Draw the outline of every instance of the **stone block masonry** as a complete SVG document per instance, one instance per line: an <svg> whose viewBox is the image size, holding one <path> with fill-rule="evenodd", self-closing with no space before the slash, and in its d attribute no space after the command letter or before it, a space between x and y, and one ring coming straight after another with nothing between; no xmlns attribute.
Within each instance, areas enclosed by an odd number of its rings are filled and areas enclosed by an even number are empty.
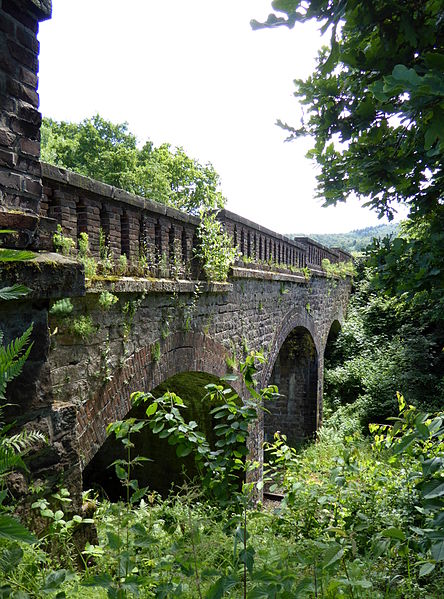
<svg viewBox="0 0 444 599"><path fill-rule="evenodd" d="M226 210L217 215L241 255L226 284L197 281L202 272L195 259L198 219L174 209L39 161L41 116L38 110L38 22L51 16L51 0L0 0L0 229L16 229L17 235L0 238L4 247L26 247L41 250L34 262L0 263L1 287L21 282L32 289L27 297L0 304L0 326L7 344L34 322L32 351L21 376L8 386L9 419L22 426L43 431L50 443L39 451L31 463L32 475L54 486L62 484L71 490L74 511L80 508L83 469L104 442L107 424L128 414L131 392L139 390L149 391L179 372L197 371L222 376L251 349L263 350L266 361L258 375L259 386L278 381L286 396L270 407L270 417L259 419L251 434L249 450L261 462L264 433L272 435L277 426L293 440L312 434L322 419L322 385L324 348L333 323L342 322L351 287L350 280L329 279L321 269L324 257L333 263L350 259L349 255L302 237L294 241ZM83 268L78 262L51 253L53 232L58 223L65 234L77 242L81 234L87 232L93 256L99 257L101 236L115 258L124 255L130 263L141 259L186 267L174 281L171 267L161 280L159 272L151 279L114 278L86 287ZM71 300L73 311L57 317L50 309L60 299ZM116 295L119 300L105 311L98 300L104 289ZM245 391L239 382L233 384L243 398Z"/></svg>
<svg viewBox="0 0 444 599"><path fill-rule="evenodd" d="M124 418L130 409L130 394L138 390L149 391L175 374L199 370L219 377L229 372L229 358L242 359L247 348L264 351L266 361L259 378L261 386L278 382L275 364L285 364L287 379L281 381L286 398L270 409L279 420L279 429L295 439L313 434L321 419L323 352L332 323L343 319L350 289L350 280L334 280L318 276L307 282L302 276L286 282L285 294L278 276L274 281L267 272L261 277L246 276L240 268L228 284L202 285L196 301L195 282L124 280L115 283L103 281L88 289L84 297L72 298L74 310L69 319L49 317L49 329L58 331L52 338L48 361L53 397L56 402L69 398L77 413L76 438L83 468L105 441L107 425L112 421ZM311 365L311 385L309 394L305 392L304 369L305 359L291 354L286 340L295 329L302 330L309 338L317 358ZM70 321L86 315L91 319L93 331L86 340L70 332ZM252 452L260 458L264 431L262 421L252 433ZM98 299L103 290L112 291L120 300L107 311L101 309ZM290 378L299 391L290 394L287 382ZM136 307L130 318L128 308L131 304Z"/></svg>

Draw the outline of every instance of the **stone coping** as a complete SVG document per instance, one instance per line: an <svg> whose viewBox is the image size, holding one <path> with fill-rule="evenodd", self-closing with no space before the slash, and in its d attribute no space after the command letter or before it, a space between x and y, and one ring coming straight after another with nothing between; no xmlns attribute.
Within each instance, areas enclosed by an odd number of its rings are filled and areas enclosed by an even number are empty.
<svg viewBox="0 0 444 599"><path fill-rule="evenodd" d="M232 277L236 279L254 279L274 281L286 281L296 283L301 283L305 284L308 282L304 275L299 274L276 272L277 271L262 270L251 268L236 267L232 266Z"/></svg>
<svg viewBox="0 0 444 599"><path fill-rule="evenodd" d="M325 251L339 256L342 254L348 256L352 261L353 257L348 251L335 247L329 247L324 245L319 242L312 239L306 236L297 236L293 239L299 241L306 247L307 244L314 246Z"/></svg>
<svg viewBox="0 0 444 599"><path fill-rule="evenodd" d="M195 293L197 286L201 293L226 293L232 290L233 284L226 282L210 282L191 280L181 280L146 278L120 277L122 278L108 279L104 278L99 280L95 279L87 289L87 293L99 293L106 290L115 293Z"/></svg>
<svg viewBox="0 0 444 599"><path fill-rule="evenodd" d="M247 227L252 228L264 234L275 238L298 248L306 252L306 243L313 241L306 237L307 241L305 244L294 240L284 235L278 233L237 214L223 208L219 213L222 219L226 218L228 220L242 224Z"/></svg>
<svg viewBox="0 0 444 599"><path fill-rule="evenodd" d="M66 257L56 253L38 253L34 259L22 261L0 262L0 274L1 286L10 286L14 284L22 284L29 288L30 292L21 299L25 301L32 299L58 299L66 297L83 296L85 292L85 280L83 267L74 259Z"/></svg>
<svg viewBox="0 0 444 599"><path fill-rule="evenodd" d="M89 192L106 199L124 203L140 210L146 210L170 218L198 226L199 218L168 206L131 193L110 185L90 178L67 169L42 162L42 177L61 184L74 187ZM221 221L228 220L237 223L295 247L306 253L308 244L321 248L333 255L337 255L337 251L326 247L307 237L301 237L295 240L276 232L226 209L221 209L218 214Z"/></svg>
<svg viewBox="0 0 444 599"><path fill-rule="evenodd" d="M165 205L131 193L105 183L90 178L69 170L42 162L42 177L61 184L77 188L94 194L106 199L124 203L140 210L146 210L170 218L197 226L199 223L199 218L176 209Z"/></svg>

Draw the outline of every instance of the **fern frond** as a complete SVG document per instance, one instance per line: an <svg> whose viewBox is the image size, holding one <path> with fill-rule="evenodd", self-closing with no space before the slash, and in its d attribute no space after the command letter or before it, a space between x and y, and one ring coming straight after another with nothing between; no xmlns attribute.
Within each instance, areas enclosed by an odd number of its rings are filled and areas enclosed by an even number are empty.
<svg viewBox="0 0 444 599"><path fill-rule="evenodd" d="M20 433L0 439L0 447L11 449L17 453L19 453L23 456L33 448L37 444L47 443L46 437L39 431L22 431Z"/></svg>
<svg viewBox="0 0 444 599"><path fill-rule="evenodd" d="M29 328L19 337L11 341L9 345L0 347L0 369L3 364L7 364L15 360L21 353L28 342L33 328L32 323Z"/></svg>
<svg viewBox="0 0 444 599"><path fill-rule="evenodd" d="M20 337L10 342L9 346L0 346L0 399L5 399L6 384L19 375L25 362L28 357L32 347L32 343L25 349L26 345L29 343L29 339L33 328L32 324Z"/></svg>
<svg viewBox="0 0 444 599"><path fill-rule="evenodd" d="M0 446L0 477L13 469L19 468L26 471L27 467L23 461L21 455L16 453L11 448Z"/></svg>
<svg viewBox="0 0 444 599"><path fill-rule="evenodd" d="M8 249L0 248L0 262L23 261L33 259L36 257L36 254L30 251L24 250L20 250Z"/></svg>

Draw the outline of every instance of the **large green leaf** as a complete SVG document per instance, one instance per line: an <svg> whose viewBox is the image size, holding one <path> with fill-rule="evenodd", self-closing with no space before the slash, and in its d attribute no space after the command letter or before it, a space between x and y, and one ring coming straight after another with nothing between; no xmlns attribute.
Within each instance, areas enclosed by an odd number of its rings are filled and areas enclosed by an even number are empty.
<svg viewBox="0 0 444 599"><path fill-rule="evenodd" d="M432 556L435 561L444 561L444 540L440 540L440 541L436 543L431 546L431 552Z"/></svg>
<svg viewBox="0 0 444 599"><path fill-rule="evenodd" d="M424 499L432 499L444 496L444 481L440 480L434 480L423 487L422 491Z"/></svg>
<svg viewBox="0 0 444 599"><path fill-rule="evenodd" d="M30 544L34 543L38 540L34 535L17 520L11 516L6 514L0 514L0 537L15 541L21 541Z"/></svg>
<svg viewBox="0 0 444 599"><path fill-rule="evenodd" d="M31 260L35 258L36 254L30 251L23 250L19 250L0 248L0 262L23 261Z"/></svg>
<svg viewBox="0 0 444 599"><path fill-rule="evenodd" d="M15 285L0 288L0 300L12 300L17 299L26 295L30 292L29 288L23 285L17 284L13 284Z"/></svg>

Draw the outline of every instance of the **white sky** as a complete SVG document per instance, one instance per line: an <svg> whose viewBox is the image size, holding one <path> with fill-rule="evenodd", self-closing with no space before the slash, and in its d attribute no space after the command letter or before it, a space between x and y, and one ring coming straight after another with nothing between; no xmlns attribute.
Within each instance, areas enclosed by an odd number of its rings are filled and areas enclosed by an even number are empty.
<svg viewBox="0 0 444 599"><path fill-rule="evenodd" d="M307 76L312 70L321 38L312 24L299 25L292 31L282 28L252 32L249 19L265 20L270 11L271 0L61 0L53 0L53 18L40 26L39 40L41 44L39 93L43 115L60 120L78 121L97 113L114 122L126 122L142 143L149 138L157 145L164 142L183 147L188 154L202 162L210 161L220 175L228 209L279 232L317 233L342 232L381 223L374 214L352 201L339 207L321 208L320 201L315 199L315 165L304 157L311 140L284 143L285 132L275 125L276 118L297 125L301 112L293 95L293 79Z"/></svg>

